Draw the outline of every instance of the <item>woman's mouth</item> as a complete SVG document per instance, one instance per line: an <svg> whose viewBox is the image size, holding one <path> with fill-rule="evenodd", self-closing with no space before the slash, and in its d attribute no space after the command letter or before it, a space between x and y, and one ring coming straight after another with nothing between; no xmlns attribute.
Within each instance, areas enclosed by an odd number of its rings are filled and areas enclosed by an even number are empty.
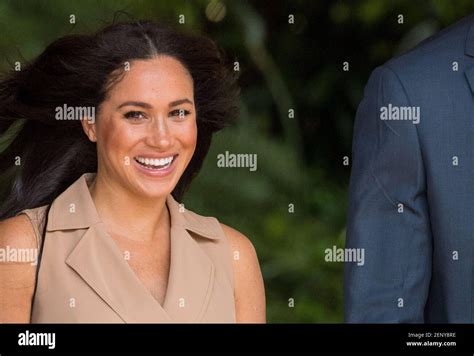
<svg viewBox="0 0 474 356"><path fill-rule="evenodd" d="M175 155L171 155L167 157L159 158L154 158L150 157L140 156L133 157L134 160L138 169L147 175L156 176L162 176L166 175L172 171L175 165L173 164L178 156L177 154Z"/></svg>
<svg viewBox="0 0 474 356"><path fill-rule="evenodd" d="M134 157L135 161L142 166L147 169L160 171L161 170L165 170L170 167L173 162L177 156L178 155L173 155L175 156L171 156L162 158L149 158L140 156Z"/></svg>

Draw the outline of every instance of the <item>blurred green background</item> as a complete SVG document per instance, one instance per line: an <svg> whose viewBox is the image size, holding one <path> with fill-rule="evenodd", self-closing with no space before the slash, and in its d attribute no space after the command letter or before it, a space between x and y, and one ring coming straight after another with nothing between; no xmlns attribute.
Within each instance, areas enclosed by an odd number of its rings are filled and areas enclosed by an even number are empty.
<svg viewBox="0 0 474 356"><path fill-rule="evenodd" d="M0 70L10 69L15 61L29 60L39 54L53 40L65 34L90 32L114 20L147 19L172 23L182 30L207 34L240 63L242 95L241 116L238 124L217 134L203 168L185 199L185 206L201 214L215 216L222 222L239 230L251 239L257 251L265 281L268 322L342 322L342 264L324 262L325 248L344 247L346 206L350 167L352 129L355 112L370 72L390 58L412 47L425 38L474 11L473 0L401 1L368 0L352 1L217 1L213 0L179 1L108 1L88 0L75 2L67 0L43 1L1 1L0 5ZM254 173L245 168L217 168L217 155L226 151L233 153L257 153L258 169ZM349 71L343 71L343 62L349 62ZM185 24L178 23L179 15L184 15ZM75 15L76 24L70 24L70 15ZM0 136L0 152L5 144ZM349 158L349 165L344 165L344 157Z"/></svg>

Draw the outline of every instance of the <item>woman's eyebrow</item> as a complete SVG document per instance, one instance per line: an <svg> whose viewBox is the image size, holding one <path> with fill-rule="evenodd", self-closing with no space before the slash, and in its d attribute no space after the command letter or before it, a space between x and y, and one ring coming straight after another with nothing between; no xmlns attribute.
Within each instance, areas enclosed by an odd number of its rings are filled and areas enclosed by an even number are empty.
<svg viewBox="0 0 474 356"><path fill-rule="evenodd" d="M121 104L116 108L119 109L125 106L135 106L142 107L147 109L151 109L153 106L145 102L137 101L128 101ZM183 98L185 99L181 99L173 101L169 103L169 107L174 107L184 103L188 103L192 105L193 105L193 102L187 98Z"/></svg>
<svg viewBox="0 0 474 356"><path fill-rule="evenodd" d="M173 107L184 103L188 103L192 105L193 105L193 102L190 100L186 98L182 99L181 99L173 101L169 103L169 107Z"/></svg>
<svg viewBox="0 0 474 356"><path fill-rule="evenodd" d="M151 109L152 107L153 106L149 104L144 102L136 101L128 101L121 104L116 108L119 109L125 106L135 106L142 107L147 109Z"/></svg>

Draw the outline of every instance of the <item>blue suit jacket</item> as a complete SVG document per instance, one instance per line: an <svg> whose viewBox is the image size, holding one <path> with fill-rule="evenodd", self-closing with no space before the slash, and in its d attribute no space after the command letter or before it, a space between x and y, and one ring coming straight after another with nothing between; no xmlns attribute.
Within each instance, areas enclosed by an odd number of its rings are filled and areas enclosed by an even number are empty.
<svg viewBox="0 0 474 356"><path fill-rule="evenodd" d="M346 261L344 276L345 320L349 322L434 323L472 323L474 316L474 37L474 16L470 16L426 40L409 52L375 69L369 80L356 116L353 146L353 161L351 177L346 248L364 248L364 266ZM380 108L390 105L400 107L420 107L420 123L406 120L382 120Z"/></svg>

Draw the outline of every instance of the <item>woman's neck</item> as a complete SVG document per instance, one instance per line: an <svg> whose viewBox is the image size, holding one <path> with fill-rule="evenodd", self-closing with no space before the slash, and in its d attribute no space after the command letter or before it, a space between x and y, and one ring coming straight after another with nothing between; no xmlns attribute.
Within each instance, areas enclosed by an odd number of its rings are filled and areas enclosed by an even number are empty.
<svg viewBox="0 0 474 356"><path fill-rule="evenodd" d="M98 213L101 219L107 227L109 233L118 235L133 240L143 242L150 242L160 236L169 234L170 224L170 218L166 203L166 196L152 199L147 199L133 194L111 180L105 179L98 173L89 188L93 200Z"/></svg>

